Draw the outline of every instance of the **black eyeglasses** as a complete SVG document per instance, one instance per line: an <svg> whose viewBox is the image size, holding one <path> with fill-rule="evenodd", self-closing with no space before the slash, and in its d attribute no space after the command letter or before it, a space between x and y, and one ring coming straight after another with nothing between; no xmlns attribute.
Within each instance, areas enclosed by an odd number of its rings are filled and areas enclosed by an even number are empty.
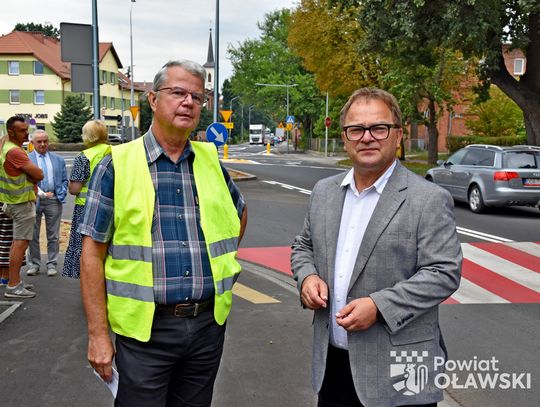
<svg viewBox="0 0 540 407"><path fill-rule="evenodd" d="M185 101L189 94L193 102L199 105L203 105L206 101L206 97L204 94L196 92L191 92L181 87L166 87L155 90L155 92L163 91L167 91L166 93L175 99L181 101Z"/></svg>
<svg viewBox="0 0 540 407"><path fill-rule="evenodd" d="M350 141L356 141L361 140L364 135L367 130L375 140L384 140L388 138L390 133L390 129L395 128L399 128L401 127L395 124L378 123L367 127L360 125L354 125L344 126L343 129L347 139Z"/></svg>

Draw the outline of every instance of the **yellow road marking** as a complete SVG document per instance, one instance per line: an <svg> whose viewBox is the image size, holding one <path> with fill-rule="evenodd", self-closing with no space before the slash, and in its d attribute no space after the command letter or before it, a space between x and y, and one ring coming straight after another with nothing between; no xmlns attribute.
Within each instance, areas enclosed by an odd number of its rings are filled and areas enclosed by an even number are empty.
<svg viewBox="0 0 540 407"><path fill-rule="evenodd" d="M237 282L233 287L232 293L242 298L255 304L261 304L280 303L280 301L273 298Z"/></svg>

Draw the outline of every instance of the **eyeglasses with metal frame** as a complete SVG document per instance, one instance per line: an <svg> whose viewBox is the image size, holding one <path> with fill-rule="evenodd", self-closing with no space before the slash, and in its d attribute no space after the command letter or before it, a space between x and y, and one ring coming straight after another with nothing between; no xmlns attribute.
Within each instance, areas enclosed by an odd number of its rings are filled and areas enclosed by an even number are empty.
<svg viewBox="0 0 540 407"><path fill-rule="evenodd" d="M153 91L155 92L164 91L173 98L178 100L183 101L190 95L193 102L198 105L203 105L207 100L206 95L196 92L191 92L181 87L164 87Z"/></svg>
<svg viewBox="0 0 540 407"><path fill-rule="evenodd" d="M390 134L390 129L395 128L400 128L400 126L395 124L379 123L367 127L360 125L354 125L344 126L342 129L348 141L358 141L362 139L367 130L375 140L384 140L388 138Z"/></svg>

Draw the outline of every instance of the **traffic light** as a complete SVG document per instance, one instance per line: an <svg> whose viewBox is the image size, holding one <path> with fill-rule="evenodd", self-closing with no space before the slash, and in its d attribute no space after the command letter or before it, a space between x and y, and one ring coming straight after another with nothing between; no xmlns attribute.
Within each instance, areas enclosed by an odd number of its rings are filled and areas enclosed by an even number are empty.
<svg viewBox="0 0 540 407"><path fill-rule="evenodd" d="M121 115L117 115L117 121L118 125L122 125L122 117Z"/></svg>
<svg viewBox="0 0 540 407"><path fill-rule="evenodd" d="M130 67L127 67L127 71L126 74L127 78L130 78L131 76L131 72Z"/></svg>

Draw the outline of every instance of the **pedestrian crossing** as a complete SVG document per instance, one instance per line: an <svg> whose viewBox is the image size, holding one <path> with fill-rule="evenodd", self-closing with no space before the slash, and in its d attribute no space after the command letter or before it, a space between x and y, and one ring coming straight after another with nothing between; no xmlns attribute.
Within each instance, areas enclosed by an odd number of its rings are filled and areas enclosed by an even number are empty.
<svg viewBox="0 0 540 407"><path fill-rule="evenodd" d="M450 304L540 303L540 242L505 242L501 243L483 242L461 243L464 257L460 287L445 303ZM241 248L237 254L240 259L267 267L292 276L290 268L290 255L291 249L287 247L265 247L261 248Z"/></svg>

